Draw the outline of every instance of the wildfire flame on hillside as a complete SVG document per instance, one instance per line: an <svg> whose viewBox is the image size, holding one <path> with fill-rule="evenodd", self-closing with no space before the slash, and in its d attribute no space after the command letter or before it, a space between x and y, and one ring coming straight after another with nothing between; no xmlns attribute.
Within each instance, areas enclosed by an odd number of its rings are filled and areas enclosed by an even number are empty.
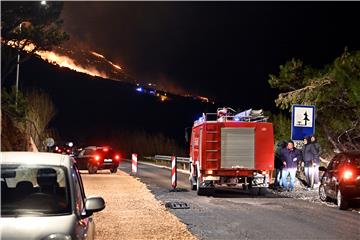
<svg viewBox="0 0 360 240"><path fill-rule="evenodd" d="M108 78L109 77L105 74L98 71L94 68L85 68L81 66L76 64L74 60L66 56L61 55L51 51L36 51L36 54L40 56L43 59L49 62L50 63L57 65L61 67L66 67L72 70L79 72L85 73L92 76L96 76L104 78Z"/></svg>
<svg viewBox="0 0 360 240"><path fill-rule="evenodd" d="M95 67L83 66L79 64L72 58L56 52L54 51L41 51L37 50L33 52L44 60L54 65L57 65L61 67L65 67L75 71L87 74L92 76L96 76L104 78L109 78L108 75L96 69ZM92 51L89 52L97 57L101 58L113 67L119 70L122 70L122 68L108 60L102 55ZM26 43L25 39L17 43L14 41L8 41L8 45L15 48L19 46L21 47ZM29 52L33 51L35 47L32 43L30 43L23 47L23 51Z"/></svg>
<svg viewBox="0 0 360 240"><path fill-rule="evenodd" d="M178 85L171 84L171 82L167 79L159 79L153 83L139 82L136 80L128 77L121 67L109 60L103 55L97 52L81 49L58 47L53 49L53 51L44 51L36 50L34 53L44 60L56 66L68 68L72 70L93 76L113 80L126 81L130 83L137 84L138 89L145 89L140 91L141 92L148 93L159 97L162 102L170 99L166 96L166 92L176 95L193 98L193 99L204 102L209 102L208 98L201 96L194 96L190 94L185 94L184 91L180 90ZM22 49L26 52L33 52L36 46L31 43L27 43L25 39L17 42L13 41L8 41L7 44L12 47ZM156 93L158 90L165 93L165 94ZM139 87L140 84L145 87Z"/></svg>
<svg viewBox="0 0 360 240"><path fill-rule="evenodd" d="M108 60L102 55L96 52L92 51L89 52L95 56L99 57L106 60L109 64L116 68L120 70L121 70L123 69L119 66Z"/></svg>

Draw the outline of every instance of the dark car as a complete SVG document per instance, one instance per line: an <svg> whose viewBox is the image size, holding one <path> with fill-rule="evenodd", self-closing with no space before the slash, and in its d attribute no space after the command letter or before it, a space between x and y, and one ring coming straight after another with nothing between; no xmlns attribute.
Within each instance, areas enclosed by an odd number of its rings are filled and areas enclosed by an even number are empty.
<svg viewBox="0 0 360 240"><path fill-rule="evenodd" d="M55 145L53 148L53 152L56 153L65 154L73 156L74 154L74 150L75 150L74 146L72 142L68 142L62 145Z"/></svg>
<svg viewBox="0 0 360 240"><path fill-rule="evenodd" d="M99 170L105 169L109 169L111 173L116 173L120 162L120 154L116 152L110 147L101 147L91 146L83 149L79 153L75 158L77 162L78 168L81 170L88 170L90 174L95 174Z"/></svg>
<svg viewBox="0 0 360 240"><path fill-rule="evenodd" d="M319 167L319 170L324 172L323 176L322 176L319 188L319 193L321 201L335 200L340 209L344 210L348 208L350 200L360 198L360 152L348 152L346 153L340 153L335 156L330 162L327 168L323 167Z"/></svg>

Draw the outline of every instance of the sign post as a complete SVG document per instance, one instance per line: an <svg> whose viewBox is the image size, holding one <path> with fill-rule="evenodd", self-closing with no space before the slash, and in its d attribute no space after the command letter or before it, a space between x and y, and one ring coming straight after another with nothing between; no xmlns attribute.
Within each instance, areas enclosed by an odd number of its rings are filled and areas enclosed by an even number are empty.
<svg viewBox="0 0 360 240"><path fill-rule="evenodd" d="M293 105L292 108L292 114L291 139L295 141L301 141L307 136L313 135L315 132L315 106L297 105Z"/></svg>
<svg viewBox="0 0 360 240"><path fill-rule="evenodd" d="M137 173L138 168L137 155L138 154L134 153L132 155L132 171L131 171L133 175L136 175Z"/></svg>
<svg viewBox="0 0 360 240"><path fill-rule="evenodd" d="M171 158L172 167L171 176L171 182L173 189L176 189L177 185L177 163L176 158L177 157L173 156Z"/></svg>

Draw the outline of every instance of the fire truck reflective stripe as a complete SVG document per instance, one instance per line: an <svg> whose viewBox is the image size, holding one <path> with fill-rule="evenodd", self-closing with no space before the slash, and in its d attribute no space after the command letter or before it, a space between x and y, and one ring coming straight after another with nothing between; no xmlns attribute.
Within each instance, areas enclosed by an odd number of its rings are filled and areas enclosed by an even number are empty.
<svg viewBox="0 0 360 240"><path fill-rule="evenodd" d="M214 133L218 133L218 131L207 131L207 133L214 134Z"/></svg>
<svg viewBox="0 0 360 240"><path fill-rule="evenodd" d="M206 152L217 152L219 150L206 150Z"/></svg>
<svg viewBox="0 0 360 240"><path fill-rule="evenodd" d="M132 154L132 173L137 173L137 154Z"/></svg>
<svg viewBox="0 0 360 240"><path fill-rule="evenodd" d="M216 140L209 140L205 142L210 142L208 143L213 142L219 142Z"/></svg>
<svg viewBox="0 0 360 240"><path fill-rule="evenodd" d="M171 158L172 165L171 178L171 183L173 188L176 188L177 184L177 173L176 158L177 157L173 156Z"/></svg>
<svg viewBox="0 0 360 240"><path fill-rule="evenodd" d="M219 159L207 159L206 161L210 162L213 161L217 161Z"/></svg>

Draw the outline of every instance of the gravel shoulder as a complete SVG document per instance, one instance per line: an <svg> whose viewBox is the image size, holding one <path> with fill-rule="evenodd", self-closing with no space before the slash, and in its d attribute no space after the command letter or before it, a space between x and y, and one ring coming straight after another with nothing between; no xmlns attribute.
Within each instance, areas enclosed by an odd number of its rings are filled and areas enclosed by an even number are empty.
<svg viewBox="0 0 360 240"><path fill-rule="evenodd" d="M295 187L294 191L290 192L284 191L277 191L272 189L268 189L268 192L282 197L298 199L306 201L312 203L324 205L334 208L338 208L337 204L336 204L335 200L331 201L324 202L320 200L319 195L319 190L318 188L307 190L306 189L304 185L300 183L300 182L297 178L295 182ZM360 201L358 200L351 201L349 212L350 211L356 212L360 213Z"/></svg>
<svg viewBox="0 0 360 240"><path fill-rule="evenodd" d="M102 172L100 170L99 174L92 175L82 172L82 178L84 183L85 191L87 196L96 195L100 195L105 199L106 207L103 211L94 214L94 218L96 226L96 239L104 240L119 239L183 239L185 240L196 239L188 230L186 225L168 211L161 202L155 199L146 186L135 178L121 171L115 174L110 174L106 171Z"/></svg>

